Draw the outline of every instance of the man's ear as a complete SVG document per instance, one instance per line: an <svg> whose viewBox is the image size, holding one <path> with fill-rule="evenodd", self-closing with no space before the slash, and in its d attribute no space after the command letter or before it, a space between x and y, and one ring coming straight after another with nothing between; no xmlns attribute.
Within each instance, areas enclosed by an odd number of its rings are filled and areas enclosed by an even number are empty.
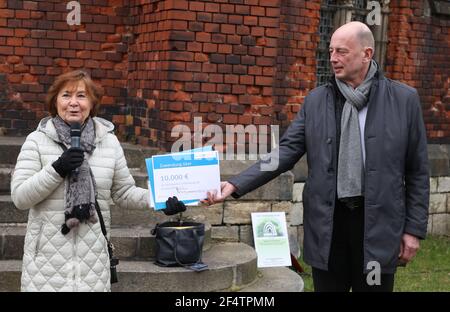
<svg viewBox="0 0 450 312"><path fill-rule="evenodd" d="M374 53L374 49L370 47L365 47L363 51L364 55L364 62L366 63L371 61L373 57Z"/></svg>

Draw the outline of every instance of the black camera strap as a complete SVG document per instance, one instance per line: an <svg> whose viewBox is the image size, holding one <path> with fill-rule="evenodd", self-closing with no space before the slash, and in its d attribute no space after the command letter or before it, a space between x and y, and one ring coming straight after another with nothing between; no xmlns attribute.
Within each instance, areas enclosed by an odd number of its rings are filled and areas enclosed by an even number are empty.
<svg viewBox="0 0 450 312"><path fill-rule="evenodd" d="M107 233L106 228L102 214L98 203L96 199L95 206L100 223L101 229L104 236L107 242L108 246L108 251L110 255L110 258L112 258L112 246L109 245L111 245L108 238L107 237ZM111 248L111 252L110 250Z"/></svg>
<svg viewBox="0 0 450 312"><path fill-rule="evenodd" d="M108 238L107 235L106 227L104 221L97 199L96 198L95 205L95 206L100 223L101 229L104 236L107 242L107 245L110 262L111 276L111 283L117 283L118 281L117 276L116 267L119 263L119 259L113 257L113 252L114 248L112 244Z"/></svg>

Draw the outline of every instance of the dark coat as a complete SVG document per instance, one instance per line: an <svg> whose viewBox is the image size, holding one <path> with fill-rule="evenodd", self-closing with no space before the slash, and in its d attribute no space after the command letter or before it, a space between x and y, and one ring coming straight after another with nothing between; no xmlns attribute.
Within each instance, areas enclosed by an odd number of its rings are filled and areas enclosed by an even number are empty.
<svg viewBox="0 0 450 312"><path fill-rule="evenodd" d="M369 261L379 261L383 273L395 273L402 235L408 233L423 239L427 231L429 196L429 176L426 134L419 97L416 90L404 84L388 79L379 71L370 91L364 137L366 153L365 170L365 196L364 263L364 272ZM306 98L300 111L280 140L279 149L271 153L272 160L262 160L228 181L238 188L233 197L240 197L268 182L282 173L293 168L300 158L307 152L308 174L303 193L304 219L304 261L317 269L327 270L333 229L333 218L337 187L337 160L339 140L336 118L338 93L335 84L329 83L311 91ZM271 171L260 171L261 163L273 162L278 157L278 169Z"/></svg>

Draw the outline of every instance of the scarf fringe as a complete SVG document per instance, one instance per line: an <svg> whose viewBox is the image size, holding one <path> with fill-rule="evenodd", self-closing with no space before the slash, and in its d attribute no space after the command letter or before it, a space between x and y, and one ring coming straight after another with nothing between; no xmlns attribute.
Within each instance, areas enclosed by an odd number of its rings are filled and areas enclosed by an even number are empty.
<svg viewBox="0 0 450 312"><path fill-rule="evenodd" d="M62 234L65 235L69 233L72 228L78 227L82 223L90 223L94 224L98 222L98 218L97 217L94 203L85 204L79 205L72 207L71 212L65 212L65 223L62 225L61 230Z"/></svg>

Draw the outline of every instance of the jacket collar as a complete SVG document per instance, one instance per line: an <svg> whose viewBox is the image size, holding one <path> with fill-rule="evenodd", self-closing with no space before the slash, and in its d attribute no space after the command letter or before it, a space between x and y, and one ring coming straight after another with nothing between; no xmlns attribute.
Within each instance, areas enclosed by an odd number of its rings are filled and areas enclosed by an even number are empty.
<svg viewBox="0 0 450 312"><path fill-rule="evenodd" d="M95 139L94 143L96 144L104 139L108 133L113 133L114 125L110 122L105 119L98 117L93 117L95 132ZM58 136L54 125L51 121L52 117L46 117L41 120L36 130L42 132L54 141L60 143L59 137Z"/></svg>

